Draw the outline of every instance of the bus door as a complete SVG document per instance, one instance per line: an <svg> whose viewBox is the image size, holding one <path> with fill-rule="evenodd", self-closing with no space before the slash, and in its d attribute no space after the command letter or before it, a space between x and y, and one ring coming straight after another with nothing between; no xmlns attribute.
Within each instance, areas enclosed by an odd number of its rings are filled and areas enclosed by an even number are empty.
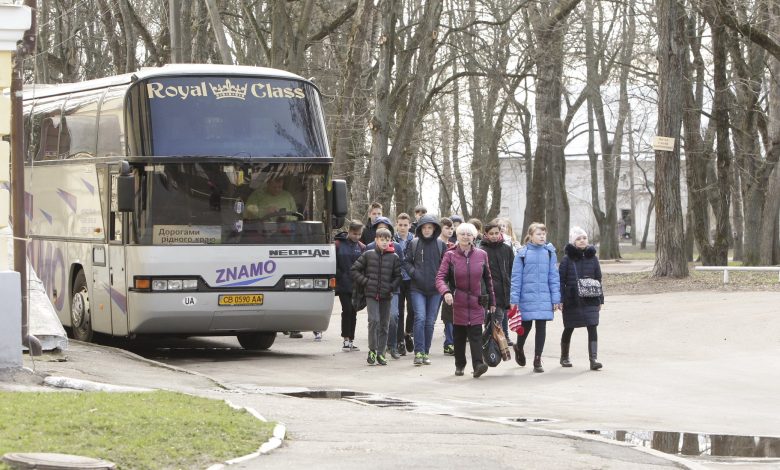
<svg viewBox="0 0 780 470"><path fill-rule="evenodd" d="M124 218L128 216L117 210L117 184L118 171L112 170L110 174L111 185L108 239L109 282L111 299L111 312L113 335L118 336L124 336L128 334L127 285L125 263L125 246L123 242L125 225Z"/></svg>
<svg viewBox="0 0 780 470"><path fill-rule="evenodd" d="M105 245L100 245L94 244L91 252L92 260L92 283L91 294L89 298L90 302L91 320L93 330L99 332L112 334L112 318L109 276L108 257L108 251Z"/></svg>

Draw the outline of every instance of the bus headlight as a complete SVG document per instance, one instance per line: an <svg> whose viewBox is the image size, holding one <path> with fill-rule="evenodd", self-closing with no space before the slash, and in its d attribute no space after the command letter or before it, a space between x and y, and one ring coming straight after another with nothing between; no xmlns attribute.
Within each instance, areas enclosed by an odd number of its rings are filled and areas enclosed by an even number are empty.
<svg viewBox="0 0 780 470"><path fill-rule="evenodd" d="M285 289L299 289L300 287L299 283L299 279L285 279Z"/></svg>
<svg viewBox="0 0 780 470"><path fill-rule="evenodd" d="M152 281L152 290L155 291L164 291L168 289L168 282L167 280L159 279L155 279L153 280Z"/></svg>
<svg viewBox="0 0 780 470"><path fill-rule="evenodd" d="M309 290L314 288L314 283L313 279L300 279L299 281L299 285L300 289L307 289Z"/></svg>
<svg viewBox="0 0 780 470"><path fill-rule="evenodd" d="M182 280L168 280L168 290L182 290Z"/></svg>
<svg viewBox="0 0 780 470"><path fill-rule="evenodd" d="M184 279L183 282L183 289L186 290L196 290L198 286L198 282L197 279Z"/></svg>
<svg viewBox="0 0 780 470"><path fill-rule="evenodd" d="M328 287L328 279L314 279L314 288L317 289L327 289Z"/></svg>

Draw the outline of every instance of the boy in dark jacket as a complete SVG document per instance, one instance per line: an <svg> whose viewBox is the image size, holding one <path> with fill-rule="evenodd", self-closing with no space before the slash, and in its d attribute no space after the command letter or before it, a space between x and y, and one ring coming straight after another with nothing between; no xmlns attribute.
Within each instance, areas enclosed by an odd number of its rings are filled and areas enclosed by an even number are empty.
<svg viewBox="0 0 780 470"><path fill-rule="evenodd" d="M509 338L508 327L508 320L506 314L509 307L509 295L510 291L512 267L514 260L514 252L511 246L507 245L504 240L498 223L494 222L489 222L485 226L483 239L480 248L487 252L496 301L496 312L503 316L502 328L506 337ZM508 339L509 346L513 345Z"/></svg>
<svg viewBox="0 0 780 470"><path fill-rule="evenodd" d="M390 231L384 228L379 228L376 232L376 248L363 253L353 265L351 271L353 281L358 283L365 292L368 314L369 351L367 359L368 364L388 365L384 354L387 346L391 301L394 293L398 288L401 278L401 263L399 257L395 254L393 245L391 241L392 235Z"/></svg>
<svg viewBox="0 0 780 470"><path fill-rule="evenodd" d="M360 350L354 343L357 313L352 304L352 285L351 268L353 264L365 250L365 245L359 241L363 230L363 224L357 220L351 220L348 232L340 232L335 236L336 252L336 291L342 307L341 320L341 335L343 339L343 350L347 352Z"/></svg>
<svg viewBox="0 0 780 470"><path fill-rule="evenodd" d="M400 283L399 290L395 291L391 302L389 326L387 344L390 354L393 359L399 359L399 354L396 342L397 340L397 331L399 312ZM389 230L392 236L391 244L394 251L399 257L403 252L402 245L395 240L395 231L391 221L386 217L380 216L375 219L373 227L374 234L380 227ZM376 240L366 245L366 250L371 250L376 248ZM403 279L403 263L402 265L402 281Z"/></svg>
<svg viewBox="0 0 780 470"><path fill-rule="evenodd" d="M406 249L404 266L412 279L411 284L411 295L415 313L414 320L414 365L431 365L429 356L434 327L441 301L441 295L436 288L435 281L442 258L446 250L446 244L440 239L441 229L438 219L430 215L424 215L419 221L416 232L416 238L411 241Z"/></svg>

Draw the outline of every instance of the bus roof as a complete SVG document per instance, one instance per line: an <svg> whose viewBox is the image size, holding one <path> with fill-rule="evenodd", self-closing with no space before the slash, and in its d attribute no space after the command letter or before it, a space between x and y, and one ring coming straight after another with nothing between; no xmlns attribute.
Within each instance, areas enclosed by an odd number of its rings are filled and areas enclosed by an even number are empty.
<svg viewBox="0 0 780 470"><path fill-rule="evenodd" d="M87 81L54 85L24 85L24 99L29 99L103 88L124 84L128 85L137 81L155 77L190 75L240 75L301 80L310 83L311 82L295 74L283 70L263 67L226 65L216 64L167 64L161 67L145 67L135 72Z"/></svg>

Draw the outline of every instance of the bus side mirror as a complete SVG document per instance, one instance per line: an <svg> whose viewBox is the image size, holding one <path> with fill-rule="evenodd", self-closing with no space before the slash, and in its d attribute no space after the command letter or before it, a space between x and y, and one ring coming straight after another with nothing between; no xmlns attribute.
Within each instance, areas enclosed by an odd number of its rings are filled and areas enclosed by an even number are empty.
<svg viewBox="0 0 780 470"><path fill-rule="evenodd" d="M332 182L332 210L333 218L332 223L334 229L340 227L344 224L344 220L348 212L348 200L347 185L345 180L334 180Z"/></svg>
<svg viewBox="0 0 780 470"><path fill-rule="evenodd" d="M129 165L123 162L121 171L117 178L117 208L119 212L134 212L135 196L135 176L130 172Z"/></svg>

